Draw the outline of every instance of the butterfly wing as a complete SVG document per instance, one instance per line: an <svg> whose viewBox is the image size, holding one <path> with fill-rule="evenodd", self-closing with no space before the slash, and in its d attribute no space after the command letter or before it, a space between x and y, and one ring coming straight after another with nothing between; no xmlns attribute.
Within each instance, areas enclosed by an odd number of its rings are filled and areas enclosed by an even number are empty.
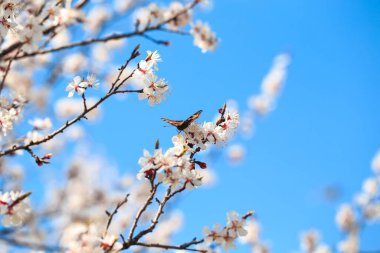
<svg viewBox="0 0 380 253"><path fill-rule="evenodd" d="M199 111L195 113L185 120L181 121L176 120L172 120L165 118L160 118L164 121L174 126L180 131L181 131L187 128L193 121L199 117L202 112L202 110L199 110Z"/></svg>
<svg viewBox="0 0 380 253"><path fill-rule="evenodd" d="M202 112L202 110L200 110L198 111L185 120L183 122L180 127L181 128L176 127L180 130L183 130L187 128L190 124L200 116Z"/></svg>
<svg viewBox="0 0 380 253"><path fill-rule="evenodd" d="M178 128L184 121L171 120L166 118L162 118L160 119Z"/></svg>

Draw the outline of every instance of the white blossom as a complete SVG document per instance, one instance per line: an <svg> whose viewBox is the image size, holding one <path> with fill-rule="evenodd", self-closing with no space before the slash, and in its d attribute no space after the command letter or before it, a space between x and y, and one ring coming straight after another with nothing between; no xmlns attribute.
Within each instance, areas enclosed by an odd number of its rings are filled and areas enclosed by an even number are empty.
<svg viewBox="0 0 380 253"><path fill-rule="evenodd" d="M66 90L68 93L68 97L72 97L76 92L78 95L82 95L85 91L88 85L88 83L82 80L83 79L79 76L75 76L77 77L74 77L73 81L71 82L67 85Z"/></svg>
<svg viewBox="0 0 380 253"><path fill-rule="evenodd" d="M193 26L192 24L192 28L190 32L194 38L194 45L198 46L202 51L202 53L205 53L209 51L213 51L215 50L217 46L219 41L215 34L207 23L202 23L201 21L197 21Z"/></svg>
<svg viewBox="0 0 380 253"><path fill-rule="evenodd" d="M347 231L351 231L356 229L357 224L356 217L352 208L353 207L347 204L343 204L339 209L336 215L336 218L335 218L337 226L342 230Z"/></svg>

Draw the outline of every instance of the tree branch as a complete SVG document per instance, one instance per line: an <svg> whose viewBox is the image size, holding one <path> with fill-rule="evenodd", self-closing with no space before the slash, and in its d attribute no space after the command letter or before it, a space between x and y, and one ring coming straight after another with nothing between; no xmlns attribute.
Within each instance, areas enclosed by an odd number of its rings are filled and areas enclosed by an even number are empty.
<svg viewBox="0 0 380 253"><path fill-rule="evenodd" d="M7 149L0 152L0 157L11 154L18 150L27 150L31 154L31 147L47 142L52 139L57 135L62 133L69 127L79 121L83 118L86 118L87 114L96 108L110 97L113 95L117 94L118 89L134 74L134 70L130 75L124 79L119 83L121 74L125 69L130 62L130 61L139 56L138 47L136 47L133 51L126 63L120 68L118 77L116 79L112 84L110 89L108 93L99 100L93 105L89 107L85 105L85 108L83 112L75 118L70 121L68 121L61 127L50 134L41 139L37 141L32 141L27 144L14 145L10 148Z"/></svg>
<svg viewBox="0 0 380 253"><path fill-rule="evenodd" d="M12 63L20 52L21 48L22 47L19 47L15 55L10 59L9 60L8 64L3 77L0 85L0 95L2 91L3 90L6 78L10 70L11 66Z"/></svg>
<svg viewBox="0 0 380 253"><path fill-rule="evenodd" d="M112 213L109 213L107 210L106 213L108 216L109 217L107 223L105 230L103 234L103 238L104 237L107 235L108 231L113 219L114 215L116 215L118 211L122 206L128 202L128 198L130 194L127 194L123 200L117 204L117 205Z"/></svg>
<svg viewBox="0 0 380 253"><path fill-rule="evenodd" d="M174 31L163 28L164 25L174 20L183 14L195 7L200 1L199 0L195 0L182 10L172 17L159 23L155 25L150 27L146 27L146 28L140 31L136 30L137 31L121 34L116 34L101 38L94 38L73 43L69 44L59 47L49 49L36 51L29 53L25 53L22 55L16 57L15 60L30 57L37 55L40 55L59 51L72 48L89 45L90 44L122 39L131 37L136 36L142 36L149 39L154 42L161 44L167 44L167 42L159 41L161 40L156 40L144 34L147 32L158 30L159 31L167 31L174 32ZM0 56L4 55L3 51ZM9 58L5 58L6 61ZM177 32L180 33L182 32Z"/></svg>
<svg viewBox="0 0 380 253"><path fill-rule="evenodd" d="M151 248L159 248L168 250L171 249L182 250L186 251L199 252L205 253L208 251L206 250L197 249L191 248L184 248L180 246L166 245L154 243L148 243L138 242L133 245L137 246L141 246ZM196 244L204 242L202 241L204 240L200 240L200 241Z"/></svg>

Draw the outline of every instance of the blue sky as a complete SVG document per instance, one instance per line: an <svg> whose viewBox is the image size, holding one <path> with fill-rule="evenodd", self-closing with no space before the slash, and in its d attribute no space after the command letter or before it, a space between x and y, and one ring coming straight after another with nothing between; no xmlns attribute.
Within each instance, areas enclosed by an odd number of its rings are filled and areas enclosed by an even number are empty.
<svg viewBox="0 0 380 253"><path fill-rule="evenodd" d="M138 169L137 161L144 148L153 148L155 139L159 137L164 146L169 147L171 136L176 133L175 129L164 126L159 117L182 119L200 109L204 111L200 120L204 121L211 120L222 103L229 99L235 99L243 112L246 108L246 100L251 95L259 92L261 80L270 68L274 57L280 52L289 52L292 57L287 80L275 111L268 116L257 120L255 136L249 140L237 139L233 141L243 143L247 149L247 158L238 166L230 166L223 157L212 165L218 176L217 184L213 188L196 190L183 196L175 205L183 210L186 220L183 230L176 240L180 241L189 240L200 234L202 226L225 222L225 214L230 210L236 210L241 213L254 209L263 228L263 238L270 243L274 252L290 252L299 248L298 236L301 231L313 227L320 229L326 243L335 244L341 236L334 224L335 213L340 202L350 201L354 193L359 191L363 180L371 176L370 161L380 146L380 120L378 111L380 107L380 15L380 2L373 0L354 1L338 0L303 1L299 0L214 0L214 10L196 14L197 18L208 21L221 39L220 47L214 53L202 54L198 48L192 46L192 37L152 33L156 37L173 41L170 47L159 46L140 39L130 39L127 46L132 49L136 43L142 43L142 50L159 49L163 59L158 75L168 80L171 86L171 93L165 102L153 108L133 96L123 101L113 99L104 105L102 122L89 126L89 136L96 143L97 149L105 153L122 171L136 173ZM380 249L380 242L374 238L380 234L379 224L366 228L362 248L366 250ZM342 193L341 198L332 204L323 201L320 194L322 188L329 185L337 185ZM247 248L242 247L234 252L247 252Z"/></svg>

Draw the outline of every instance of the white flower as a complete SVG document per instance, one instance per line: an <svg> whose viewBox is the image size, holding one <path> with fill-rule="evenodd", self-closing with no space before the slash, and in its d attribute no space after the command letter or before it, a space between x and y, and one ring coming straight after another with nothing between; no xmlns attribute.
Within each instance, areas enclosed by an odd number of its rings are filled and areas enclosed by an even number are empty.
<svg viewBox="0 0 380 253"><path fill-rule="evenodd" d="M204 54L208 51L214 51L216 48L218 44L218 40L215 34L211 29L209 25L201 22L202 21L197 21L195 25L192 25L192 28L190 32L193 35L194 39L194 45L198 46L202 51Z"/></svg>
<svg viewBox="0 0 380 253"><path fill-rule="evenodd" d="M18 226L22 225L23 221L30 215L31 209L27 202L27 198L20 199L24 195L20 192L15 192L11 191L10 193L5 193L1 196L0 205L0 213L4 215L3 221L3 225L6 227L14 226Z"/></svg>
<svg viewBox="0 0 380 253"><path fill-rule="evenodd" d="M228 130L229 129L234 129L238 127L240 115L236 112L231 111L227 111L225 116L227 125Z"/></svg>
<svg viewBox="0 0 380 253"><path fill-rule="evenodd" d="M6 192L3 194L0 193L0 214L4 214L8 211L8 207L10 198L10 194L7 192Z"/></svg>
<svg viewBox="0 0 380 253"><path fill-rule="evenodd" d="M95 88L93 89L98 89L99 87L99 83L94 74L88 74L86 80L85 80L87 83L88 87Z"/></svg>
<svg viewBox="0 0 380 253"><path fill-rule="evenodd" d="M14 19L16 15L21 8L21 4L22 4L20 0L4 0L6 1L2 1L0 8L2 12L2 16L8 17L8 16L12 19Z"/></svg>
<svg viewBox="0 0 380 253"><path fill-rule="evenodd" d="M235 249L236 247L236 245L234 243L236 239L236 238L229 230L225 229L224 229L221 234L223 242L222 246L225 251L227 251L231 248Z"/></svg>
<svg viewBox="0 0 380 253"><path fill-rule="evenodd" d="M207 122L203 124L203 130L206 140L211 143L215 144L220 141L219 132L216 128L216 127L215 123L211 122Z"/></svg>
<svg viewBox="0 0 380 253"><path fill-rule="evenodd" d="M152 65L150 64L145 60L141 60L138 65L138 67L136 71L134 72L134 76L139 77L143 77L152 71L151 70Z"/></svg>
<svg viewBox="0 0 380 253"><path fill-rule="evenodd" d="M33 128L37 130L41 130L50 129L52 127L52 123L50 119L50 118L47 117L43 119L39 118L37 118L31 121L29 121L29 124L33 126Z"/></svg>
<svg viewBox="0 0 380 253"><path fill-rule="evenodd" d="M344 253L357 253L358 251L359 244L358 242L358 238L356 234L350 234L346 239L340 242L339 241L338 248L339 252Z"/></svg>
<svg viewBox="0 0 380 253"><path fill-rule="evenodd" d="M245 220L241 219L236 211L232 211L227 214L228 220L227 227L229 230L231 234L232 231L232 235L236 236L235 237L239 236L243 236L247 235L248 231L245 229L244 228Z"/></svg>
<svg viewBox="0 0 380 253"><path fill-rule="evenodd" d="M43 36L43 27L40 23L40 21L36 18L30 18L29 20L28 18L28 23L24 24L23 28L21 29L19 33L20 39L23 43L22 48L22 50L29 53L38 49L38 43L42 40Z"/></svg>
<svg viewBox="0 0 380 253"><path fill-rule="evenodd" d="M375 221L380 219L380 203L378 202L376 203L372 203L365 206L363 210L364 216L367 220Z"/></svg>
<svg viewBox="0 0 380 253"><path fill-rule="evenodd" d="M172 143L175 145L173 146L184 147L186 146L186 140L183 135L179 134L172 137Z"/></svg>
<svg viewBox="0 0 380 253"><path fill-rule="evenodd" d="M110 11L106 6L98 5L91 9L87 15L87 17L84 28L89 31L94 33L99 31L99 30L104 23L105 22L110 19L111 15Z"/></svg>
<svg viewBox="0 0 380 253"><path fill-rule="evenodd" d="M152 106L156 104L159 104L166 96L167 91L168 92L169 88L165 80L161 79L157 81L157 76L155 75L151 72L149 72L146 76L144 81L146 86L143 90L143 92L139 94L138 98L140 99L138 100L148 99L150 106Z"/></svg>
<svg viewBox="0 0 380 253"><path fill-rule="evenodd" d="M182 174L180 171L176 170L173 171L172 169L167 169L158 175L158 182L162 182L166 185L170 185L173 189L177 187L181 183L183 175Z"/></svg>
<svg viewBox="0 0 380 253"><path fill-rule="evenodd" d="M149 74L153 74L152 72L152 68L155 68L153 69L158 70L157 65L157 63L162 61L161 57L158 52L157 50L153 52L151 51L147 51L147 56L145 60L141 60L138 65L138 67L134 74L134 76L141 77L139 78L144 77Z"/></svg>
<svg viewBox="0 0 380 253"><path fill-rule="evenodd" d="M362 207L367 205L370 201L370 197L367 194L363 193L359 193L361 194L357 194L354 198L354 201L357 205L362 206Z"/></svg>
<svg viewBox="0 0 380 253"><path fill-rule="evenodd" d="M145 61L151 66L149 67L154 67L156 71L157 69L158 71L157 67L157 63L159 62L162 62L161 56L160 55L156 49L154 52L150 51L147 51L148 56L147 57Z"/></svg>
<svg viewBox="0 0 380 253"><path fill-rule="evenodd" d="M37 142L43 139L44 138L44 134L43 136L40 131L34 130L28 132L24 141L25 144L28 144L32 142Z"/></svg>
<svg viewBox="0 0 380 253"><path fill-rule="evenodd" d="M256 244L259 242L260 236L260 226L257 221L252 220L247 222L247 235L241 238L244 243Z"/></svg>
<svg viewBox="0 0 380 253"><path fill-rule="evenodd" d="M122 249L123 245L119 242L117 242L118 238L114 235L108 235L101 239L100 240L100 247L106 252L116 252Z"/></svg>
<svg viewBox="0 0 380 253"><path fill-rule="evenodd" d="M319 242L319 232L316 230L312 229L301 234L300 238L301 242L301 249L305 252L311 253L312 252L315 250Z"/></svg>
<svg viewBox="0 0 380 253"><path fill-rule="evenodd" d="M378 192L378 183L379 185L377 178L369 178L363 182L363 187L362 185L363 192L365 192L371 198L373 198L377 196Z"/></svg>
<svg viewBox="0 0 380 253"><path fill-rule="evenodd" d="M67 87L66 86L66 91L69 92L68 95L68 97L72 97L74 93L76 93L80 95L82 95L85 91L88 85L88 83L87 82L83 82L81 77L79 76L75 76L77 77L74 77L73 81L69 83Z"/></svg>
<svg viewBox="0 0 380 253"><path fill-rule="evenodd" d="M262 115L264 115L271 111L273 108L273 100L272 98L265 95L261 95L257 96L251 96L248 100L248 105L250 109Z"/></svg>
<svg viewBox="0 0 380 253"><path fill-rule="evenodd" d="M139 159L138 163L141 167L141 169L137 176L138 179L140 180L151 175L151 173L155 173L155 171L159 169L159 162L162 156L162 149L158 149L154 152L153 156L146 150L143 151L143 155L144 156Z"/></svg>
<svg viewBox="0 0 380 253"><path fill-rule="evenodd" d="M142 30L148 27L148 26L151 22L153 18L153 17L150 16L150 13L148 9L144 8L138 8L133 14L133 19L135 20L135 24L138 24L137 30Z"/></svg>
<svg viewBox="0 0 380 253"><path fill-rule="evenodd" d="M220 244L224 241L222 241L221 232L221 226L220 224L216 224L212 227L214 228L211 230L207 227L204 227L203 230L204 239L206 244L209 245L214 241L218 244Z"/></svg>
<svg viewBox="0 0 380 253"><path fill-rule="evenodd" d="M199 175L195 170L196 169L191 169L193 170L188 170L184 171L183 176L185 180L186 188L186 189L191 190L197 187L202 185L202 179Z"/></svg>
<svg viewBox="0 0 380 253"><path fill-rule="evenodd" d="M192 122L184 131L185 134L187 139L187 142L197 146L204 150L206 149L206 145L204 143L204 137L205 135L203 127L202 127L198 124L194 122Z"/></svg>
<svg viewBox="0 0 380 253"><path fill-rule="evenodd" d="M280 54L275 58L274 63L270 71L265 77L262 82L261 87L263 94L270 97L277 97L284 81L286 76L287 66L288 66L290 61L290 57L286 54Z"/></svg>
<svg viewBox="0 0 380 253"><path fill-rule="evenodd" d="M7 18L2 15L0 15L0 37L4 39L7 35L9 30L14 31L17 26L17 23L11 19Z"/></svg>
<svg viewBox="0 0 380 253"><path fill-rule="evenodd" d="M228 149L228 156L229 160L233 162L237 162L241 161L244 157L246 153L245 147L243 145L239 144L233 144L235 145L231 145Z"/></svg>
<svg viewBox="0 0 380 253"><path fill-rule="evenodd" d="M137 3L133 0L115 0L114 3L114 9L119 13L123 13L127 11Z"/></svg>
<svg viewBox="0 0 380 253"><path fill-rule="evenodd" d="M191 10L187 9L185 11L185 8L182 3L175 1L176 2L172 2L168 8L164 13L164 19L167 20L174 18L173 20L168 23L169 28L174 29L172 30L177 30L181 27L185 26L190 22L191 18ZM177 14L182 13L179 15Z"/></svg>
<svg viewBox="0 0 380 253"><path fill-rule="evenodd" d="M76 22L81 21L85 19L85 14L80 10L75 8L71 8L71 1L65 1L65 7L60 9L60 11L59 15L56 19L56 24L63 25L70 25L76 23Z"/></svg>
<svg viewBox="0 0 380 253"><path fill-rule="evenodd" d="M164 16L162 9L155 3L150 3L147 8L149 12L151 17L154 19L159 20L157 21L162 21L163 19L163 14Z"/></svg>
<svg viewBox="0 0 380 253"><path fill-rule="evenodd" d="M335 219L338 226L341 230L347 231L351 231L356 229L356 217L353 210L351 206L347 204L345 204L341 206L336 215L336 217Z"/></svg>
<svg viewBox="0 0 380 253"><path fill-rule="evenodd" d="M266 245L262 243L259 243L255 245L254 246L253 248L255 253L269 253L270 251L269 247Z"/></svg>

